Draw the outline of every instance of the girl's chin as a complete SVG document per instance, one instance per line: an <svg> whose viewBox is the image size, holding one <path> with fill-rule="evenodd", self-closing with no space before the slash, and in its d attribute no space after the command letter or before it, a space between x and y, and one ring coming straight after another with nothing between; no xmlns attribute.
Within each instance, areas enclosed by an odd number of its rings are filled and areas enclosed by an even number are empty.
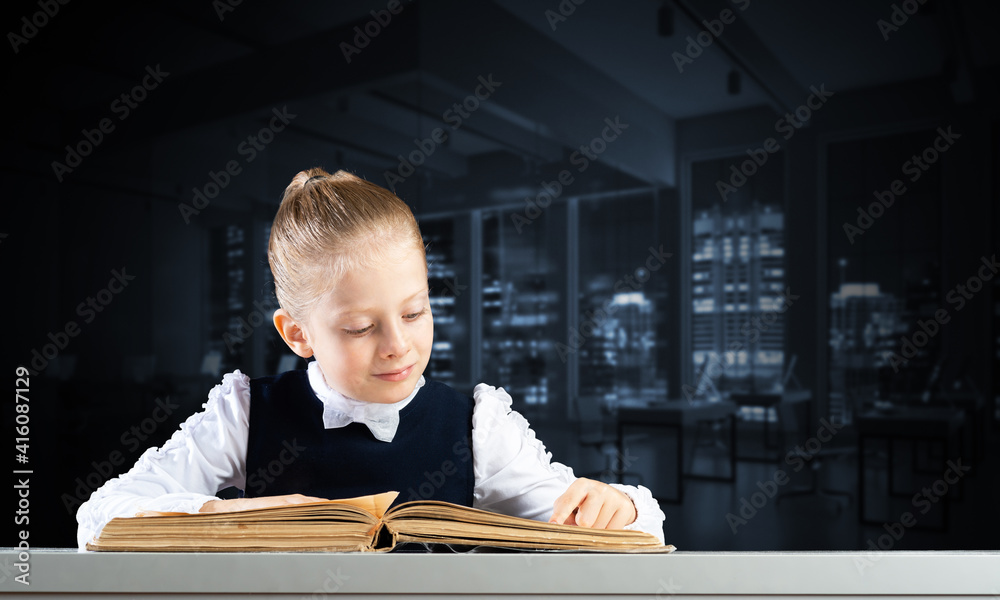
<svg viewBox="0 0 1000 600"><path fill-rule="evenodd" d="M367 393L362 396L365 401L384 404L392 404L404 400L413 390L416 381L412 377L399 381L384 381L375 377L371 383L367 388Z"/></svg>

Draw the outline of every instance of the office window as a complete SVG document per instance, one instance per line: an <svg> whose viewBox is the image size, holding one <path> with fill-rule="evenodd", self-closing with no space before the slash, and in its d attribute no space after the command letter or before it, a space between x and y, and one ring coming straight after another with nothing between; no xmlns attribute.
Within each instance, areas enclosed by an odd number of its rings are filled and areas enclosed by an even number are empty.
<svg viewBox="0 0 1000 600"><path fill-rule="evenodd" d="M622 401L645 400L663 400L667 399L668 324L670 320L667 306L668 274L675 266L665 254L659 231L664 214L653 193L645 192L635 196L579 201L579 246L578 321L571 334L577 337L579 395L599 398L609 409Z"/></svg>
<svg viewBox="0 0 1000 600"><path fill-rule="evenodd" d="M427 253L428 275L431 308L434 320L434 340L427 375L431 378L453 386L468 387L469 382L469 334L470 278L468 274L468 216L419 221Z"/></svg>
<svg viewBox="0 0 1000 600"><path fill-rule="evenodd" d="M208 301L206 305L207 333L202 360L202 374L213 377L238 369L246 373L269 374L305 366L305 361L297 359L278 334L273 324L273 313L278 307L273 281L267 259L267 247L271 226L270 221L233 213L224 217L231 222L208 228Z"/></svg>
<svg viewBox="0 0 1000 600"><path fill-rule="evenodd" d="M514 408L531 416L551 416L560 414L560 407L565 407L566 364L560 360L555 350L556 343L565 339L565 302L566 210L564 205L552 205L530 223L520 223L520 232L511 219L509 211L496 210L482 212L482 357L481 372L483 381L506 389L514 399Z"/></svg>
<svg viewBox="0 0 1000 600"><path fill-rule="evenodd" d="M273 325L273 314L279 307L275 291L273 276L270 269L267 252L272 225L271 219L255 221L258 238L257 247L257 259L255 263L262 286L254 291L254 305L248 315L248 326L255 327L251 347L261 354L260 359L253 362L254 372L277 373L296 368L304 368L308 365L305 360L297 357L282 339ZM257 337L264 338L258 342Z"/></svg>
<svg viewBox="0 0 1000 600"><path fill-rule="evenodd" d="M786 287L785 266L783 155L779 152L734 190L727 190L723 198L718 182L730 183L733 165L738 168L746 159L746 155L692 163L691 286L692 372L687 375L699 394L712 395L712 386L721 394L736 390L772 390L781 380L785 362L784 339L785 320L782 293ZM747 408L744 418L774 418L773 411L769 414Z"/></svg>
<svg viewBox="0 0 1000 600"><path fill-rule="evenodd" d="M241 318L245 316L249 295L249 285L247 267L249 262L250 246L246 227L240 224L230 224L209 229L209 268L208 337L205 346L208 357L207 365L217 373L230 371L236 368L244 368L246 350L243 344L232 342L233 336L241 338Z"/></svg>
<svg viewBox="0 0 1000 600"><path fill-rule="evenodd" d="M940 388L941 371L940 336L931 337L903 362L893 358L902 356L901 338L913 336L919 321L933 317L935 310L946 306L940 292L942 183L940 165L914 172L904 171L902 165L933 142L936 134L931 130L831 144L828 150L828 207L827 214L829 314L829 393L831 417L850 423L854 409L863 401L906 398ZM906 190L887 207L876 199L876 194L884 196L896 179L904 183Z"/></svg>
<svg viewBox="0 0 1000 600"><path fill-rule="evenodd" d="M992 394L994 426L1000 426L1000 374L1000 332L1000 277L993 277L992 282L992 297L993 301L992 332L993 347L992 352ZM992 153L994 164L992 171L992 186L994 199L1000 192L1000 123L994 122L992 129ZM992 207L992 217L993 231L1000 231L1000 210L995 202Z"/></svg>

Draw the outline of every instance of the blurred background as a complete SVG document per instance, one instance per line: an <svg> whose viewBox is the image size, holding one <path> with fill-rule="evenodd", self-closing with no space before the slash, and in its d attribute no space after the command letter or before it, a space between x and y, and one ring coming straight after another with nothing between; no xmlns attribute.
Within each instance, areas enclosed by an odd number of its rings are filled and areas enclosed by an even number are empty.
<svg viewBox="0 0 1000 600"><path fill-rule="evenodd" d="M666 540L683 550L995 549L1000 400L1000 280L997 263L1000 51L995 34L1000 8L995 2L724 0L476 0L252 3L235 0L88 4L42 0L4 5L4 106L0 255L5 279L3 352L10 385L19 365L31 369L27 418L9 401L4 411L9 470L30 468L32 546L75 546L75 509L103 482L128 469L147 447L160 444L206 401L208 391L234 368L256 377L305 366L280 341L270 321L277 306L265 255L269 227L285 185L304 168L345 169L396 192L415 211L427 243L436 337L428 375L469 394L478 381L505 387L554 457L585 476L648 486L666 512ZM19 440L14 427L27 421L30 440Z"/></svg>

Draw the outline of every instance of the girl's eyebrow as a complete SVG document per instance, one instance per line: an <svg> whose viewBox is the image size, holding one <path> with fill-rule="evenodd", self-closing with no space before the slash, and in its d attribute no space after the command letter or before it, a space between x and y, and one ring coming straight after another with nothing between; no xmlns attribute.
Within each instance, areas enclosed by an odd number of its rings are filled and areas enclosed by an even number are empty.
<svg viewBox="0 0 1000 600"><path fill-rule="evenodd" d="M373 312L376 310L372 307L367 307L363 308L350 308L335 314L333 318L339 318L353 314L362 313ZM401 304L405 304L420 295L423 294L429 295L429 288L424 288L405 298Z"/></svg>

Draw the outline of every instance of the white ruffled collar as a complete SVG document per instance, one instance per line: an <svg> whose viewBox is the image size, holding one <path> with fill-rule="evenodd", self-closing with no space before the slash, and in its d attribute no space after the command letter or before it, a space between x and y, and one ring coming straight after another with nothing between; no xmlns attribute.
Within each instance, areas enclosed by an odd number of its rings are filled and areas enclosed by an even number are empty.
<svg viewBox="0 0 1000 600"><path fill-rule="evenodd" d="M308 380L313 390L324 406L323 419L325 428L329 429L343 427L353 422L364 423L376 438L382 441L391 442L398 427L399 411L409 404L426 381L422 375L410 395L398 402L389 404L367 402L350 398L331 388L327 383L317 361L311 361L307 368Z"/></svg>

